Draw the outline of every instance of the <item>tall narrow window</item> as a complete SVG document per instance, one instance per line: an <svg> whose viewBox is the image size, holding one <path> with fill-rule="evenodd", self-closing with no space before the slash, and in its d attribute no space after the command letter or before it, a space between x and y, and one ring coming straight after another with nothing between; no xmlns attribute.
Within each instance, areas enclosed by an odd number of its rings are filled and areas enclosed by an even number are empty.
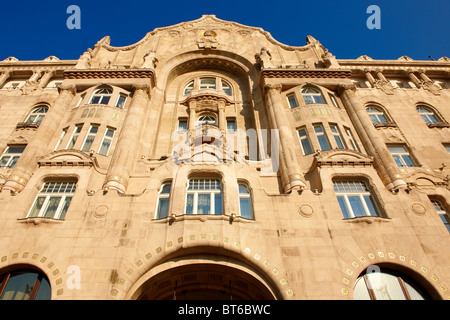
<svg viewBox="0 0 450 320"><path fill-rule="evenodd" d="M48 110L48 107L46 106L40 106L33 109L33 110L28 117L25 123L27 124L31 124L39 126L46 114Z"/></svg>
<svg viewBox="0 0 450 320"><path fill-rule="evenodd" d="M324 99L321 93L318 89L307 87L309 88L303 88L301 92L302 92L303 98L306 104L325 104Z"/></svg>
<svg viewBox="0 0 450 320"><path fill-rule="evenodd" d="M105 89L100 89L95 91L90 101L90 104L101 104L106 105L108 104L112 94L112 90L111 89L103 88Z"/></svg>
<svg viewBox="0 0 450 320"><path fill-rule="evenodd" d="M218 215L222 214L222 192L221 181L218 179L195 178L189 180L186 199L185 214L214 214Z"/></svg>
<svg viewBox="0 0 450 320"><path fill-rule="evenodd" d="M382 125L390 123L390 122L382 109L377 107L371 106L370 106L366 108L366 110L374 125Z"/></svg>
<svg viewBox="0 0 450 320"><path fill-rule="evenodd" d="M216 89L216 79L214 78L201 78L200 81L200 89Z"/></svg>
<svg viewBox="0 0 450 320"><path fill-rule="evenodd" d="M231 96L232 94L231 86L226 81L222 80L221 83L222 89L227 95Z"/></svg>
<svg viewBox="0 0 450 320"><path fill-rule="evenodd" d="M73 149L74 146L76 142L81 131L83 125L76 125L72 134L72 136L70 140L68 145L67 145L66 149Z"/></svg>
<svg viewBox="0 0 450 320"><path fill-rule="evenodd" d="M27 217L28 218L39 217L63 220L64 219L76 188L76 181L49 181L44 184L37 197Z"/></svg>
<svg viewBox="0 0 450 320"><path fill-rule="evenodd" d="M58 141L54 149L54 151L56 151L62 142L66 134L67 134L68 128L64 128Z"/></svg>
<svg viewBox="0 0 450 320"><path fill-rule="evenodd" d="M102 155L107 156L113 140L115 132L115 129L111 128L107 128L98 152L98 153Z"/></svg>
<svg viewBox="0 0 450 320"><path fill-rule="evenodd" d="M432 203L437 213L445 226L450 233L450 216L445 208L440 201L436 200L431 200Z"/></svg>
<svg viewBox="0 0 450 320"><path fill-rule="evenodd" d="M298 104L296 99L295 94L291 94L287 96L287 98L289 105L290 108L294 108L298 107Z"/></svg>
<svg viewBox="0 0 450 320"><path fill-rule="evenodd" d="M413 167L416 165L415 164L408 150L405 146L401 145L390 145L392 146L388 146L388 148L398 167Z"/></svg>
<svg viewBox="0 0 450 320"><path fill-rule="evenodd" d="M178 122L177 131L180 132L185 132L187 131L188 121L185 119L180 119Z"/></svg>
<svg viewBox="0 0 450 320"><path fill-rule="evenodd" d="M236 132L236 121L233 119L228 119L227 122L227 132L232 132L230 133Z"/></svg>
<svg viewBox="0 0 450 320"><path fill-rule="evenodd" d="M253 214L252 203L251 194L246 184L240 183L239 186L239 204L240 216L244 218L251 219L253 219Z"/></svg>
<svg viewBox="0 0 450 320"><path fill-rule="evenodd" d="M334 189L344 218L350 218L366 216L380 216L380 214L369 190L363 181L333 181Z"/></svg>
<svg viewBox="0 0 450 320"><path fill-rule="evenodd" d="M330 147L329 142L323 127L321 124L317 124L319 125L314 125L314 130L318 141L322 151L325 151L330 149Z"/></svg>
<svg viewBox="0 0 450 320"><path fill-rule="evenodd" d="M24 145L16 145L12 146L8 146L7 148L1 157L0 162L0 168L13 168L23 152L26 146Z"/></svg>
<svg viewBox="0 0 450 320"><path fill-rule="evenodd" d="M161 187L158 194L158 199L156 211L156 219L159 219L164 218L168 216L170 199L171 189L171 183L166 183L161 186Z"/></svg>
<svg viewBox="0 0 450 320"><path fill-rule="evenodd" d="M115 106L116 107L120 109L123 109L125 105L127 98L128 97L124 94L120 94Z"/></svg>
<svg viewBox="0 0 450 320"><path fill-rule="evenodd" d="M440 119L432 109L428 107L424 106L418 106L417 109L417 111L419 114L423 119L427 125L432 125L442 121Z"/></svg>
<svg viewBox="0 0 450 320"><path fill-rule="evenodd" d="M330 100L331 100L334 107L339 108L339 106L337 102L336 98L333 94L329 94Z"/></svg>
<svg viewBox="0 0 450 320"><path fill-rule="evenodd" d="M332 126L330 123L330 128L333 135L335 139L337 145L339 149L346 149L345 144L341 136L340 131L337 125L333 124Z"/></svg>
<svg viewBox="0 0 450 320"><path fill-rule="evenodd" d="M356 142L350 129L349 128L345 128L345 131L353 149L357 151L359 151L359 148Z"/></svg>
<svg viewBox="0 0 450 320"><path fill-rule="evenodd" d="M88 133L86 137L81 150L87 152L89 152L95 139L96 135L98 131L99 125L91 125Z"/></svg>
<svg viewBox="0 0 450 320"><path fill-rule="evenodd" d="M297 131L298 133L303 154L304 155L312 154L313 152L313 151L307 132L305 128L302 128Z"/></svg>
<svg viewBox="0 0 450 320"><path fill-rule="evenodd" d="M194 88L194 80L193 80L187 84L183 92L183 95L188 95Z"/></svg>

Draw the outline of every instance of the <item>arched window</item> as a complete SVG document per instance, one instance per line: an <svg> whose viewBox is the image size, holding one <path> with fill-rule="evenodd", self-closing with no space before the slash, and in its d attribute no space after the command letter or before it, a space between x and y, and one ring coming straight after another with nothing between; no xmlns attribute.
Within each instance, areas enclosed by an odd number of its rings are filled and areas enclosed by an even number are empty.
<svg viewBox="0 0 450 320"><path fill-rule="evenodd" d="M0 275L0 300L51 300L51 288L47 277L42 273L35 270L27 269L19 269Z"/></svg>
<svg viewBox="0 0 450 320"><path fill-rule="evenodd" d="M108 88L102 88L104 89L99 89L95 91L90 101L90 104L101 104L106 105L108 104L112 94L112 90Z"/></svg>
<svg viewBox="0 0 450 320"><path fill-rule="evenodd" d="M158 219L164 218L168 216L170 199L171 189L171 183L164 183L161 187L158 194L158 198L156 212L155 218Z"/></svg>
<svg viewBox="0 0 450 320"><path fill-rule="evenodd" d="M187 191L186 200L185 213L191 215L201 214L206 215L222 215L222 188L220 179L202 178L193 178L189 180Z"/></svg>
<svg viewBox="0 0 450 320"><path fill-rule="evenodd" d="M34 108L28 117L25 123L39 126L45 116L48 111L48 107L43 105L42 105Z"/></svg>
<svg viewBox="0 0 450 320"><path fill-rule="evenodd" d="M430 299L430 296L412 279L398 272L392 270L381 268L377 266L372 266L367 269L365 273L358 278L354 290L354 300L425 300Z"/></svg>
<svg viewBox="0 0 450 320"><path fill-rule="evenodd" d="M304 88L300 91L302 92L303 98L306 104L323 104L326 102L325 101L320 91L317 89L309 87L305 88Z"/></svg>
<svg viewBox="0 0 450 320"><path fill-rule="evenodd" d="M186 86L183 92L183 95L188 95L194 88L194 80L193 80L189 82Z"/></svg>
<svg viewBox="0 0 450 320"><path fill-rule="evenodd" d="M247 185L243 183L239 183L239 212L241 217L249 219L253 219L253 214L252 203L251 194Z"/></svg>
<svg viewBox="0 0 450 320"><path fill-rule="evenodd" d="M222 79L221 84L222 89L227 95L231 96L232 94L232 92L231 87L229 83L223 80Z"/></svg>
<svg viewBox="0 0 450 320"><path fill-rule="evenodd" d="M423 119L427 125L431 125L436 124L443 121L439 118L439 117L434 111L433 109L422 105L416 108L419 114Z"/></svg>
<svg viewBox="0 0 450 320"><path fill-rule="evenodd" d="M381 108L373 106L368 106L366 109L366 110L374 125L384 125L390 123L390 121L386 114L385 113Z"/></svg>
<svg viewBox="0 0 450 320"><path fill-rule="evenodd" d="M208 125L213 126L217 126L216 117L213 115L202 115L198 117L197 124L198 128L199 126Z"/></svg>

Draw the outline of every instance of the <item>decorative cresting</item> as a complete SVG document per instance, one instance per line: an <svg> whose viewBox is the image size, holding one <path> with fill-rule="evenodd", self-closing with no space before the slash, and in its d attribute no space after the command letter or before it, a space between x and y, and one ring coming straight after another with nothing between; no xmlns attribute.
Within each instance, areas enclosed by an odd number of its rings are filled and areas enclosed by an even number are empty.
<svg viewBox="0 0 450 320"><path fill-rule="evenodd" d="M124 121L122 131L114 152L111 163L104 186L104 190L113 189L117 190L120 193L125 193L130 175L137 153L141 134L149 100L150 88L149 84L133 84L134 89L133 98L129 107L128 112Z"/></svg>
<svg viewBox="0 0 450 320"><path fill-rule="evenodd" d="M282 101L281 93L282 85L280 84L269 84L265 86L265 93L269 114L273 128L274 129L279 131L279 141L272 141L271 144L278 143L279 149L280 170L283 183L284 191L289 192L294 189L304 190L306 187L305 180L294 149L295 141L293 136L289 127L289 122L286 116Z"/></svg>
<svg viewBox="0 0 450 320"><path fill-rule="evenodd" d="M31 177L38 164L38 159L47 153L47 149L53 136L59 128L59 126L70 105L70 104L76 93L76 87L72 85L65 85L60 88L60 94L51 107L42 121L33 138L27 146L16 164L8 179L2 188L9 190L14 193L21 192Z"/></svg>

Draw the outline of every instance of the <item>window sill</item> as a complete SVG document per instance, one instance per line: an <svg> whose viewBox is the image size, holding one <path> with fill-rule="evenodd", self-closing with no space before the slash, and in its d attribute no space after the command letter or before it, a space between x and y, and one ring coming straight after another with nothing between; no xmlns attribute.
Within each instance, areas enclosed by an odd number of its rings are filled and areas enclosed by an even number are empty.
<svg viewBox="0 0 450 320"><path fill-rule="evenodd" d="M16 125L16 129L29 128L37 129L39 126L39 124L36 124L30 123L21 122Z"/></svg>
<svg viewBox="0 0 450 320"><path fill-rule="evenodd" d="M344 218L343 220L348 223L364 223L371 224L375 222L381 223L385 222L389 222L392 220L389 218L374 216L364 216L364 217Z"/></svg>
<svg viewBox="0 0 450 320"><path fill-rule="evenodd" d="M398 126L395 123L391 122L387 123L379 123L374 125L376 129L377 128L382 128L391 127L395 128Z"/></svg>
<svg viewBox="0 0 450 320"><path fill-rule="evenodd" d="M450 124L449 123L441 122L437 122L439 123L434 123L427 126L430 128L450 128Z"/></svg>
<svg viewBox="0 0 450 320"><path fill-rule="evenodd" d="M214 221L221 221L219 220L230 222L241 222L246 223L255 221L254 219L250 219L237 216L228 215L220 214L222 215L204 214L185 214L181 215L174 215L170 217L163 218L157 219L153 219L153 221L162 223L186 221L199 220L203 222L211 220Z"/></svg>
<svg viewBox="0 0 450 320"><path fill-rule="evenodd" d="M60 224L64 222L64 220L51 218L39 217L34 217L32 218L25 218L17 219L19 222L24 223L31 223L35 225L42 224L40 223L51 224Z"/></svg>

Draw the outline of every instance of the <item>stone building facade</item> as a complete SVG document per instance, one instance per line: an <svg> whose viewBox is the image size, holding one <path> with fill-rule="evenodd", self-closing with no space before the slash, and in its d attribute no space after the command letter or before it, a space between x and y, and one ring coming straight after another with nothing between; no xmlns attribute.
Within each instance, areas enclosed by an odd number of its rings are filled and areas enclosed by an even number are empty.
<svg viewBox="0 0 450 320"><path fill-rule="evenodd" d="M450 178L446 167L450 162L450 61L446 56L436 61L417 61L405 56L395 60L374 60L365 55L353 60L336 59L318 40L308 35L305 46L293 47L278 42L266 31L205 15L198 19L150 31L140 42L124 47L113 47L106 36L77 60L60 60L53 56L41 61L19 61L13 57L0 62L0 146L2 154L0 173L0 294L3 299L35 298L68 299L266 299L295 300L318 299L411 298L450 299ZM19 286L29 284L25 292Z"/></svg>

